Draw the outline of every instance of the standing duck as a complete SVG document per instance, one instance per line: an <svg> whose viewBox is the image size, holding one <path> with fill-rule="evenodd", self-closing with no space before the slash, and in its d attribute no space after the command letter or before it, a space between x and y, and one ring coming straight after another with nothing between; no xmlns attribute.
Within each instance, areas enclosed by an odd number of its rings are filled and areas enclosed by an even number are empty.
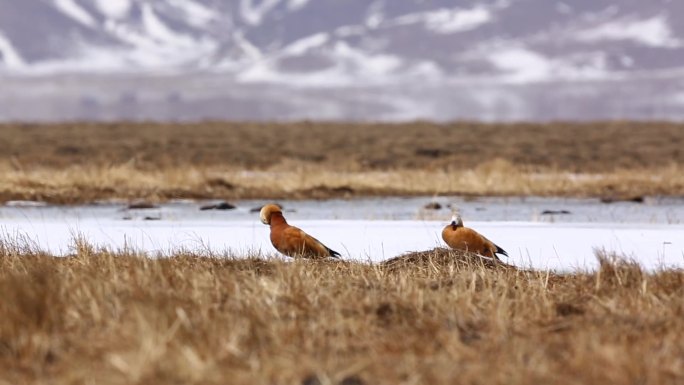
<svg viewBox="0 0 684 385"><path fill-rule="evenodd" d="M270 239L274 247L281 253L294 258L300 257L304 258L321 259L330 257L335 258L339 258L340 254L326 246L315 238L309 235L302 230L287 223L282 213L282 209L278 205L272 204L267 204L260 210L260 218L263 224L270 225Z"/></svg>
<svg viewBox="0 0 684 385"><path fill-rule="evenodd" d="M487 257L499 260L497 254L508 256L507 252L474 230L464 226L460 215L456 214L452 217L451 223L444 228L442 232L442 237L446 244L453 249L474 253Z"/></svg>

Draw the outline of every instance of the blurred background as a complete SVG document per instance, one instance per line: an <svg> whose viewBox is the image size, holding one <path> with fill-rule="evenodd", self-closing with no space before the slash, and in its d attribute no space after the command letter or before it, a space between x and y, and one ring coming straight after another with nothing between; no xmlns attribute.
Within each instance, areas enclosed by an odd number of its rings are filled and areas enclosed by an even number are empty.
<svg viewBox="0 0 684 385"><path fill-rule="evenodd" d="M493 0L487 1L403 0L0 0L0 121L137 120L193 121L207 119L254 120L381 120L385 121L474 119L483 121L632 119L655 120L682 120L684 111L684 2L671 0Z"/></svg>

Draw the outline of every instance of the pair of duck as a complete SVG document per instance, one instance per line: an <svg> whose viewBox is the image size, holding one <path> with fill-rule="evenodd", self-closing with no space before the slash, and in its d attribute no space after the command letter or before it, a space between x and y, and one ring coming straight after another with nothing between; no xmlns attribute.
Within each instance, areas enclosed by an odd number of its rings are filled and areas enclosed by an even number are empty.
<svg viewBox="0 0 684 385"><path fill-rule="evenodd" d="M309 235L299 228L289 225L283 215L281 207L274 204L267 204L260 210L260 218L263 224L270 225L270 239L275 249L281 253L291 257L316 258L338 258L342 255L329 248L315 238ZM452 222L442 230L442 237L446 244L453 249L474 253L490 258L498 259L497 254L508 256L506 251L475 231L464 226L461 217L457 214L452 217Z"/></svg>

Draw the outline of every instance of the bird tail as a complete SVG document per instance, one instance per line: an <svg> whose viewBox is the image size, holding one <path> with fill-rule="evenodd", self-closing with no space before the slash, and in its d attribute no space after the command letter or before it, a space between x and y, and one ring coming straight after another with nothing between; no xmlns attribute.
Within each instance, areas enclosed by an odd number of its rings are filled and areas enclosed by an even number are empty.
<svg viewBox="0 0 684 385"><path fill-rule="evenodd" d="M508 253L503 249L497 245L495 245L497 249L496 252L496 254L501 254L507 257L508 257Z"/></svg>
<svg viewBox="0 0 684 385"><path fill-rule="evenodd" d="M340 253L335 251L331 249L326 247L327 250L332 258L338 258L338 260L341 256L341 254Z"/></svg>

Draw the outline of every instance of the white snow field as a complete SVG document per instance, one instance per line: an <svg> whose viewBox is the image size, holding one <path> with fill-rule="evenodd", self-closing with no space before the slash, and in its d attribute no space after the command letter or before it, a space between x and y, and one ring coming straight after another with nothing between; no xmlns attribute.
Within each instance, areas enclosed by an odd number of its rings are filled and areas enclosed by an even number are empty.
<svg viewBox="0 0 684 385"><path fill-rule="evenodd" d="M65 219L23 219L0 220L0 228L4 239L21 243L28 242L30 246L62 256L73 251L74 237L81 236L92 245L114 250L127 248L156 255L169 255L178 250L220 253L230 251L240 255L251 251L267 255L277 254L269 242L269 228L257 220L167 220ZM684 266L684 225L650 224L498 222L467 222L468 226L474 228L508 251L510 257L504 261L522 267L562 271L591 270L597 266L595 251L601 249L634 259L647 269L654 269ZM303 229L342 254L343 258L377 262L411 251L427 250L443 244L439 235L446 222L411 220L298 220L291 214L290 223Z"/></svg>

